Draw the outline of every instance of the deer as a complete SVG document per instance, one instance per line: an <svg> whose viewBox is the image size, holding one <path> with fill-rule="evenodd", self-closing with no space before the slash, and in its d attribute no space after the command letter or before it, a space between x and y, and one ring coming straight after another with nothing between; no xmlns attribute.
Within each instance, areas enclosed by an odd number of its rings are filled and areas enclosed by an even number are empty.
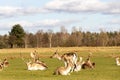
<svg viewBox="0 0 120 80"><path fill-rule="evenodd" d="M6 58L2 61L4 62L2 63L4 67L8 67L9 63Z"/></svg>
<svg viewBox="0 0 120 80"><path fill-rule="evenodd" d="M26 64L27 66L27 70L46 70L48 68L46 64L44 62L40 61L37 59L34 61L29 60L27 63L24 58L23 59L22 54L20 54L21 58Z"/></svg>
<svg viewBox="0 0 120 80"><path fill-rule="evenodd" d="M95 63L93 62L91 62L90 58L92 54L91 52L88 56L88 58L86 60L82 65L82 69L91 68L93 69L95 67Z"/></svg>
<svg viewBox="0 0 120 80"><path fill-rule="evenodd" d="M6 58L4 60L0 62L0 71L4 70L3 69L3 68L8 67L9 63Z"/></svg>
<svg viewBox="0 0 120 80"><path fill-rule="evenodd" d="M32 52L31 51L30 55L33 60L34 63L36 60L39 60L39 58L37 54L37 51L36 50Z"/></svg>
<svg viewBox="0 0 120 80"><path fill-rule="evenodd" d="M69 59L67 62L67 66L59 67L57 68L53 74L54 75L70 75L70 71L71 71L73 65L71 61Z"/></svg>
<svg viewBox="0 0 120 80"><path fill-rule="evenodd" d="M120 61L119 60L120 58L118 57L116 57L116 65L119 66L120 66Z"/></svg>
<svg viewBox="0 0 120 80"><path fill-rule="evenodd" d="M0 71L2 71L4 66L3 65L1 61L0 66Z"/></svg>
<svg viewBox="0 0 120 80"><path fill-rule="evenodd" d="M46 63L42 61L38 60L37 59L35 63L42 64L47 67Z"/></svg>
<svg viewBox="0 0 120 80"><path fill-rule="evenodd" d="M82 66L84 63L83 58L81 57L79 57L79 61L77 61L74 71L77 72L81 70Z"/></svg>
<svg viewBox="0 0 120 80"><path fill-rule="evenodd" d="M56 59L61 60L65 63L64 64L66 68L68 64L68 60L70 60L70 62L74 65L71 71L72 72L73 72L78 58L77 54L74 52L64 53L63 55L59 55L57 52L57 49L56 52L51 56L49 57L52 58L58 58Z"/></svg>
<svg viewBox="0 0 120 80"><path fill-rule="evenodd" d="M45 64L41 62L42 63L37 63L30 61L25 63L27 64L27 69L30 70L46 70L48 68Z"/></svg>

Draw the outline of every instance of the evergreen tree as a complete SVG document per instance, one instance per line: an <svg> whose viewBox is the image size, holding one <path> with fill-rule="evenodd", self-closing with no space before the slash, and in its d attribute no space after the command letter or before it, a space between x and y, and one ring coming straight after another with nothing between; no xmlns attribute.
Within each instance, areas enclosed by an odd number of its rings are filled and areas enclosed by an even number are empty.
<svg viewBox="0 0 120 80"><path fill-rule="evenodd" d="M15 25L14 25L9 33L9 43L11 46L11 48L18 47L23 47L24 45L24 40L25 32L21 25L17 24Z"/></svg>

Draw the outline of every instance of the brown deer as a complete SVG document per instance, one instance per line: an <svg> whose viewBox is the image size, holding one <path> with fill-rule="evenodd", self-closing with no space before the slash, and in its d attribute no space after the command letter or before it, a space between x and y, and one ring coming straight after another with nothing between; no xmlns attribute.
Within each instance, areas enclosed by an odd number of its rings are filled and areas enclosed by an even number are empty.
<svg viewBox="0 0 120 80"><path fill-rule="evenodd" d="M46 64L44 62L40 61L37 59L33 57L34 58L34 62L33 59L31 62L31 60L27 62L26 62L21 53L20 54L21 59L25 62L27 66L27 70L46 70L48 68Z"/></svg>
<svg viewBox="0 0 120 80"><path fill-rule="evenodd" d="M0 71L2 71L4 66L2 65L4 64L0 63Z"/></svg>
<svg viewBox="0 0 120 80"><path fill-rule="evenodd" d="M3 68L8 67L9 63L6 58L4 60L0 62L0 71L4 70L3 69Z"/></svg>
<svg viewBox="0 0 120 80"><path fill-rule="evenodd" d="M95 67L95 63L93 62L91 62L90 58L92 54L91 52L88 56L88 58L86 60L82 65L82 69L91 68L93 69Z"/></svg>
<svg viewBox="0 0 120 80"><path fill-rule="evenodd" d="M71 72L74 71L75 66L78 58L77 54L74 52L64 53L66 54L60 55L58 54L57 51L49 58L56 58L63 61L65 65L66 68L67 66L69 61L74 65L71 71Z"/></svg>
<svg viewBox="0 0 120 80"><path fill-rule="evenodd" d="M42 63L39 62L39 63L28 61L30 62L26 62L27 66L27 69L30 70L46 70L48 68L45 63L40 62Z"/></svg>
<svg viewBox="0 0 120 80"><path fill-rule="evenodd" d="M74 71L78 72L79 71L81 70L82 66L84 63L83 58L81 57L79 57L79 59L76 64Z"/></svg>
<svg viewBox="0 0 120 80"><path fill-rule="evenodd" d="M36 50L32 52L31 51L30 55L33 60L34 63L35 61L40 59L39 58Z"/></svg>
<svg viewBox="0 0 120 80"><path fill-rule="evenodd" d="M6 58L3 60L3 65L4 67L8 67L9 63Z"/></svg>
<svg viewBox="0 0 120 80"><path fill-rule="evenodd" d="M70 71L71 71L73 65L69 59L67 62L67 66L62 67L58 67L53 74L56 75L70 75Z"/></svg>

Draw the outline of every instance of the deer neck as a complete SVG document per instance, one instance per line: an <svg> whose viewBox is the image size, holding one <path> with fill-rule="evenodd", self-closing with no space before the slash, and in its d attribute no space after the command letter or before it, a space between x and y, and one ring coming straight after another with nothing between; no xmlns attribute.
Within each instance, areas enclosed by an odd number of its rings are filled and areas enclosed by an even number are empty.
<svg viewBox="0 0 120 80"><path fill-rule="evenodd" d="M68 63L67 67L66 68L66 72L69 73L72 68L71 63Z"/></svg>
<svg viewBox="0 0 120 80"><path fill-rule="evenodd" d="M54 57L52 58L57 58L58 60L62 60L62 56L58 54Z"/></svg>
<svg viewBox="0 0 120 80"><path fill-rule="evenodd" d="M62 56L57 53L56 53L52 56L50 57L53 58L58 58L56 59L61 60L62 58L60 57Z"/></svg>
<svg viewBox="0 0 120 80"><path fill-rule="evenodd" d="M62 58L60 54L59 56L58 54L57 59L62 60Z"/></svg>
<svg viewBox="0 0 120 80"><path fill-rule="evenodd" d="M116 59L117 66L118 65L120 65L119 59Z"/></svg>

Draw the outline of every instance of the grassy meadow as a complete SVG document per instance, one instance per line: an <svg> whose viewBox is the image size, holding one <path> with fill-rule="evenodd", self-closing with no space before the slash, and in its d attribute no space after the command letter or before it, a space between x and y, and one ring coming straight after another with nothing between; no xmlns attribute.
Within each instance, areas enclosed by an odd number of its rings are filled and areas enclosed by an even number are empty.
<svg viewBox="0 0 120 80"><path fill-rule="evenodd" d="M59 47L57 48L30 48L26 49L22 48L12 49L0 49L0 58L1 60L5 58L7 58L9 62L10 63L8 67L3 69L3 71L0 71L0 80L120 80L120 66L116 66L115 62L115 58L116 56L120 56L120 47ZM82 70L78 72L74 72L70 74L72 75L65 76L57 75L53 75L54 70L58 67L61 66L65 65L64 64L63 62L56 59L54 59L48 58L58 49L59 54L63 54L67 52L71 52L76 51L80 57L81 55L85 61L89 53L90 52L94 53L93 54L91 58L91 62L92 61L96 63L96 65L95 69L88 69ZM25 59L27 62L30 58L30 52L36 50L39 54L40 60L45 62L48 66L48 69L44 71L28 71L27 68L26 64L23 62L20 56L20 52Z"/></svg>

